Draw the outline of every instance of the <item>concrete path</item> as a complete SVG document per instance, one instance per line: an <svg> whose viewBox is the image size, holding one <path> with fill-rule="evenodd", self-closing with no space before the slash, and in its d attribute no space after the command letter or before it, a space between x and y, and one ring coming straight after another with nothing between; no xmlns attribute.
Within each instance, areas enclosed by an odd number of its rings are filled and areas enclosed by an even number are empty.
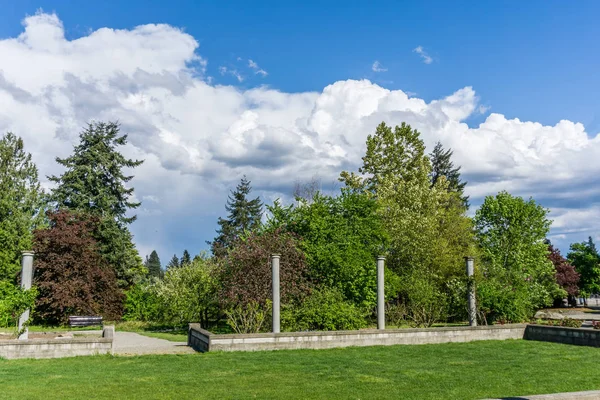
<svg viewBox="0 0 600 400"><path fill-rule="evenodd" d="M186 342L174 342L162 339L153 338L138 334L139 333L115 331L113 346L114 354L119 355L134 355L157 354L171 354L196 353L192 348L188 347Z"/></svg>
<svg viewBox="0 0 600 400"><path fill-rule="evenodd" d="M600 399L600 391L584 391L582 392L558 393L554 394L536 395L529 396L507 397L500 399L486 399L489 400L569 400L573 399L586 400L596 400Z"/></svg>

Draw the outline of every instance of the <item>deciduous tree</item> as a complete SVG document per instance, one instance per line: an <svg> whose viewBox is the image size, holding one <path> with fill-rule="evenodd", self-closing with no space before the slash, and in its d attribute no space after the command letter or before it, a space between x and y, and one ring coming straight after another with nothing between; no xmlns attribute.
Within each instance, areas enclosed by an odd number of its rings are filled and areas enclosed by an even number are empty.
<svg viewBox="0 0 600 400"><path fill-rule="evenodd" d="M66 323L69 315L101 315L108 320L115 320L121 316L124 295L118 287L114 270L107 264L98 251L98 244L93 235L99 223L99 218L76 212L62 211L48 213L50 228L35 230L34 249L36 253L34 283L40 292L37 301L37 315L46 323Z"/></svg>
<svg viewBox="0 0 600 400"><path fill-rule="evenodd" d="M266 225L266 230L277 226L300 237L300 246L306 256L311 279L319 285L336 289L347 299L362 307L373 307L376 302L376 257L387 250L387 236L377 203L373 198L365 193L357 193L343 188L341 195L335 197L322 195L317 192L310 201L302 202L296 207L282 207L278 201L272 207L268 207L271 215Z"/></svg>
<svg viewBox="0 0 600 400"><path fill-rule="evenodd" d="M548 250L549 252L548 257L554 266L555 270L555 277L558 284L567 294L572 301L579 291L578 285L580 277L579 273L577 273L574 266L568 262L568 260L563 257L558 249L554 247L551 243L548 243ZM562 300L562 296L561 298L555 300Z"/></svg>
<svg viewBox="0 0 600 400"><path fill-rule="evenodd" d="M579 287L582 295L587 296L594 294L600 293L600 256L594 242L590 236L587 241L580 243L573 243L570 247L570 251L567 256L570 263L574 265L576 270L580 275Z"/></svg>
<svg viewBox="0 0 600 400"><path fill-rule="evenodd" d="M221 287L220 297L227 308L238 304L247 305L254 302L263 305L272 297L271 254L280 254L280 268L281 298L282 303L294 301L308 292L309 286L307 278L308 272L305 256L299 248L297 240L292 234L278 230L262 233L254 232L250 233L247 238L237 243L222 262Z"/></svg>
<svg viewBox="0 0 600 400"><path fill-rule="evenodd" d="M532 316L535 309L552 304L552 299L564 293L558 286L555 279L555 270L548 257L548 249L545 239L552 223L547 217L549 211L531 199L527 200L513 196L506 192L501 192L494 196L488 196L476 213L475 220L476 235L483 253L484 267L483 273L488 279L481 284L492 286L500 291L507 289L520 294L515 297L522 300L512 304L520 310L512 312L510 319L519 318L523 320ZM502 301L496 299L490 307L500 306ZM497 318L510 318L506 315L497 315ZM490 309L489 314L499 314Z"/></svg>

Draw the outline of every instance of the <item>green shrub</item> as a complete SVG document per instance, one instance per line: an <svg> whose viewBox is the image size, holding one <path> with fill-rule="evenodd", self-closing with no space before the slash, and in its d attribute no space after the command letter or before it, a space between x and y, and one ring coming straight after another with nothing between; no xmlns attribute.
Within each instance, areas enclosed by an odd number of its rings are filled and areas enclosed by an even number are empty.
<svg viewBox="0 0 600 400"><path fill-rule="evenodd" d="M258 302L252 301L244 305L240 304L232 307L226 311L227 321L228 325L237 333L256 333L260 332L268 327L268 318L271 314L271 301L267 300L265 306L261 306Z"/></svg>
<svg viewBox="0 0 600 400"><path fill-rule="evenodd" d="M139 284L133 286L126 292L125 309L123 319L126 321L156 321L160 319L160 303L153 285L143 285Z"/></svg>
<svg viewBox="0 0 600 400"><path fill-rule="evenodd" d="M565 318L561 320L560 321L560 326L564 327L579 328L582 326L582 322L583 321L570 318Z"/></svg>
<svg viewBox="0 0 600 400"><path fill-rule="evenodd" d="M404 286L401 295L406 307L407 317L411 324L418 327L430 327L435 323L441 321L446 321L448 317L448 299L446 294L433 282L424 275L414 271L405 277L403 282Z"/></svg>
<svg viewBox="0 0 600 400"><path fill-rule="evenodd" d="M406 324L408 316L407 314L407 310L405 305L400 303L387 303L385 308L386 322L392 325L392 326L399 327Z"/></svg>
<svg viewBox="0 0 600 400"><path fill-rule="evenodd" d="M313 291L301 304L294 306L288 307L282 311L282 324L285 330L292 331L321 331L344 330L354 330L363 328L367 325L366 320L366 312L344 298L341 292L337 289L327 288Z"/></svg>
<svg viewBox="0 0 600 400"><path fill-rule="evenodd" d="M31 290L24 290L8 281L0 281L0 326L7 327L14 327L13 335L17 336L21 333L18 328L18 321L20 316L25 310L29 309L33 311L37 294L37 290L34 286ZM26 321L25 326L30 322Z"/></svg>
<svg viewBox="0 0 600 400"><path fill-rule="evenodd" d="M504 323L516 323L530 320L533 316L535 312L534 306L531 302L531 298L527 291L506 283L502 283L499 279L491 278L479 280L476 290L478 312L478 316L482 323L486 324L495 322Z"/></svg>

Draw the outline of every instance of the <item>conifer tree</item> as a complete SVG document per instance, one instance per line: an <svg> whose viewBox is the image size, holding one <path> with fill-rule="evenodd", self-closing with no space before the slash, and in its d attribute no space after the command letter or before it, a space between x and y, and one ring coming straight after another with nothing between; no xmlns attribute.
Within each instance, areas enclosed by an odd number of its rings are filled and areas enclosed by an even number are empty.
<svg viewBox="0 0 600 400"><path fill-rule="evenodd" d="M184 249L183 255L180 261L180 266L189 265L191 262L191 258L190 254L187 249L185 251Z"/></svg>
<svg viewBox="0 0 600 400"><path fill-rule="evenodd" d="M175 253L172 258L167 265L167 270L174 268L178 268L180 266L180 262L179 259Z"/></svg>
<svg viewBox="0 0 600 400"><path fill-rule="evenodd" d="M464 189L467 183L460 180L460 166L455 167L451 159L454 152L450 149L445 150L440 142L437 142L432 153L430 154L430 158L432 166L430 177L432 186L434 186L443 175L448 182L448 190L457 193L467 209L469 205L468 201L469 197L464 195Z"/></svg>
<svg viewBox="0 0 600 400"><path fill-rule="evenodd" d="M31 249L33 236L31 231L45 219L42 211L43 203L42 198L43 194L38 179L38 169L31 160L31 155L25 152L23 140L12 133L7 133L0 140L0 280L14 281L15 274L20 270L21 251Z"/></svg>
<svg viewBox="0 0 600 400"><path fill-rule="evenodd" d="M160 278L162 276L162 272L161 263L158 255L156 251L157 250L153 250L150 255L146 257L146 261L145 266L148 271L148 275L154 277Z"/></svg>
<svg viewBox="0 0 600 400"><path fill-rule="evenodd" d="M101 218L93 237L98 241L100 252L107 263L114 268L121 287L126 287L132 284L136 276L144 273L142 261L133 243L133 238L127 226L135 220L136 216L127 216L128 211L139 207L140 203L131 200L134 189L125 185L134 177L124 173L124 168L134 168L141 165L143 161L128 159L118 151L118 147L123 146L127 143L127 135L121 135L119 124L112 122L92 122L79 136L81 141L74 148L73 154L65 159L57 158L57 162L67 169L62 175L49 177L50 181L57 184L50 197L57 209L68 209L86 213Z"/></svg>
<svg viewBox="0 0 600 400"><path fill-rule="evenodd" d="M262 212L263 205L259 197L250 200L249 195L252 189L249 180L244 176L236 188L236 190L231 192L226 205L226 211L229 213L227 219L219 218L218 223L220 227L217 231L218 235L211 244L213 254L218 257L224 256L231 245L246 232L251 232L261 224Z"/></svg>

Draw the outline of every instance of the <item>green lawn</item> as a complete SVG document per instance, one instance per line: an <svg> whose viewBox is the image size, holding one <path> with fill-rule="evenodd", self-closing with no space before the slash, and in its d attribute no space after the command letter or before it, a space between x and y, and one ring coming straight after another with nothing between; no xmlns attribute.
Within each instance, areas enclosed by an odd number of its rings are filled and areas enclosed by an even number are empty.
<svg viewBox="0 0 600 400"><path fill-rule="evenodd" d="M431 345L348 348L344 349L281 351L245 353L216 353L185 355L118 357L103 356L48 360L0 360L0 398L12 399L113 398L142 399L200 398L213 399L389 399L470 399L600 389L600 372L597 368L600 349L530 341L514 340Z"/></svg>

